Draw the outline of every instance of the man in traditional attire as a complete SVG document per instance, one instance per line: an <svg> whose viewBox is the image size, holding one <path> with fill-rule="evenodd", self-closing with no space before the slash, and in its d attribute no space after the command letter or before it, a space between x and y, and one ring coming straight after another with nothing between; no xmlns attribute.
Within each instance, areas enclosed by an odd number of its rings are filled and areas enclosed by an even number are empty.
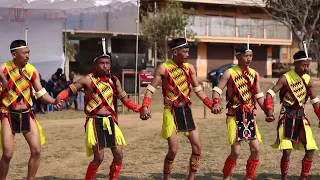
<svg viewBox="0 0 320 180"><path fill-rule="evenodd" d="M222 90L227 86L226 96L227 104L227 116L226 120L228 133L228 141L231 148L231 152L225 162L223 170L224 179L230 179L234 167L236 166L238 157L240 154L241 146L241 142L245 141L249 143L251 153L246 166L246 175L247 179L253 179L259 162L259 151L261 139L261 136L257 125L255 112L256 106L256 101L263 110L264 94L260 92L259 73L249 67L252 61L253 55L252 51L249 47L249 43L246 45L240 45L236 47L236 57L238 61L238 65L228 69L224 72L218 85L213 88L213 107L212 112L215 114L220 114L222 110L220 103L220 99L222 94Z"/></svg>
<svg viewBox="0 0 320 180"><path fill-rule="evenodd" d="M278 130L276 142L271 147L284 151L280 163L282 179L287 179L287 175L289 170L290 158L292 149L301 150L305 151L305 155L302 160L301 179L307 179L311 168L314 151L318 149L310 127L310 122L307 118L305 112L305 105L309 97L312 99L310 101L313 106L315 114L320 118L319 100L313 88L313 84L308 74L310 62L310 58L308 56L307 51L299 51L293 55L295 68L281 76L276 84L273 88L268 90L265 101L265 105L267 113L266 121L271 123L274 119L273 114L274 109L273 106L273 99L278 91L280 91L280 103L282 104L278 123L277 132Z"/></svg>
<svg viewBox="0 0 320 180"><path fill-rule="evenodd" d="M158 84L162 79L162 87L164 102L164 108L162 130L161 134L164 139L168 141L168 152L165 158L163 171L164 175L164 179L168 179L173 167L174 160L176 156L178 147L178 132L183 132L188 138L192 148L192 152L189 164L189 179L194 179L199 167L201 151L201 145L199 131L192 115L190 95L192 90L203 102L210 110L212 107L212 101L206 96L198 82L194 66L188 63L187 62L189 55L189 46L187 40L183 38L178 38L172 40L169 44L172 54L172 59L166 61L157 68L154 78L152 81L151 85L148 85L144 100L143 100L141 112L141 119L147 119L150 115L148 110L151 101L152 95L156 90Z"/></svg>
<svg viewBox="0 0 320 180"><path fill-rule="evenodd" d="M43 130L36 118L34 111L32 110L33 102L33 97L50 104L54 104L57 109L62 108L62 104L57 98L56 100L51 97L41 85L40 81L39 74L35 67L29 63L28 64L30 51L27 45L27 41L21 40L15 40L10 44L10 49L13 59L5 63L0 66L0 76L4 76L5 80L1 82L4 86L1 95L1 140L0 145L3 151L2 157L0 163L0 179L6 179L8 172L11 158L13 154L15 134L19 133L23 134L30 148L31 155L29 160L27 180L34 179L38 169L40 161L40 155L41 147L45 142L45 138ZM34 96L32 90L32 89L36 90Z"/></svg>
<svg viewBox="0 0 320 180"><path fill-rule="evenodd" d="M140 112L140 106L139 106L131 100L127 98L126 92L122 89L121 84L117 77L111 74L110 68L112 63L111 54L106 52L105 43L105 38L102 39L103 51L103 55L97 57L93 60L94 68L93 72L83 77L74 83L70 84L68 89L63 90L58 96L59 99L66 100L68 99L70 93L75 94L83 88L85 93L85 112L87 116L85 125L86 137L86 152L87 156L94 155L94 158L88 166L85 180L93 180L96 173L97 173L98 169L104 158L104 148L110 148L113 154L113 161L110 167L109 179L116 180L122 167L122 161L123 157L122 146L126 144L123 134L118 126L118 122L116 118L116 108L115 104L118 97L126 107L136 112Z"/></svg>

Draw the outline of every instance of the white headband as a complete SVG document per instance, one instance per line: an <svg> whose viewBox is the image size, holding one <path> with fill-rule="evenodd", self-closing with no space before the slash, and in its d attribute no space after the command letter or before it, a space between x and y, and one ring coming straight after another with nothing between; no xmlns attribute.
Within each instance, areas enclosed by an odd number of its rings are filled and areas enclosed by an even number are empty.
<svg viewBox="0 0 320 180"><path fill-rule="evenodd" d="M170 49L172 50L182 47L188 45L188 42L185 42L185 43L172 48Z"/></svg>
<svg viewBox="0 0 320 180"><path fill-rule="evenodd" d="M293 60L296 62L297 61L302 61L311 60L311 58L301 58Z"/></svg>
<svg viewBox="0 0 320 180"><path fill-rule="evenodd" d="M11 48L10 51L24 48L27 48L29 46L21 46L19 47Z"/></svg>
<svg viewBox="0 0 320 180"><path fill-rule="evenodd" d="M248 49L244 52L252 52L252 50L250 49ZM238 52L235 54L239 54L243 52Z"/></svg>
<svg viewBox="0 0 320 180"><path fill-rule="evenodd" d="M26 46L21 46L9 49L11 50L9 51L20 49L29 47L28 46L28 40L27 42L28 38L27 40L28 36L27 38L28 34L28 31L27 33L28 29L29 28L26 28L25 33L25 38Z"/></svg>

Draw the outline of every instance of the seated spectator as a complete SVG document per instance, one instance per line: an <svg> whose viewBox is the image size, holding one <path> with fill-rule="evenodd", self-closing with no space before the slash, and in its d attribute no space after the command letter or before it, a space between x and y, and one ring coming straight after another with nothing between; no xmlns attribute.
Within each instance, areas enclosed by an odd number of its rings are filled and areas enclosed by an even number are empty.
<svg viewBox="0 0 320 180"><path fill-rule="evenodd" d="M54 89L56 86L58 82L58 80L56 74L53 74L51 78L48 82L46 88L47 92L51 95L52 94L55 99L56 95L54 92Z"/></svg>
<svg viewBox="0 0 320 180"><path fill-rule="evenodd" d="M60 68L59 67L55 73L56 77L57 75L57 80L60 80L61 76L62 76L63 70Z"/></svg>
<svg viewBox="0 0 320 180"><path fill-rule="evenodd" d="M56 87L55 85L53 92L54 90L54 95L55 97L62 91L68 87L66 78L65 74L62 74L56 85Z"/></svg>

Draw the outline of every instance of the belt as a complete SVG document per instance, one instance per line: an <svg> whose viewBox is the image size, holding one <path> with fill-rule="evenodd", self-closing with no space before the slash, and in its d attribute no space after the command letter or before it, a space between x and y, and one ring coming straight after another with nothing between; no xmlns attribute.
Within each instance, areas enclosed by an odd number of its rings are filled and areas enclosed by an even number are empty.
<svg viewBox="0 0 320 180"><path fill-rule="evenodd" d="M305 109L303 108L293 108L286 106L282 106L280 112L280 114L284 114L290 116L300 117L305 116Z"/></svg>
<svg viewBox="0 0 320 180"><path fill-rule="evenodd" d="M31 111L31 109L24 109L16 110L12 109L8 111L11 113L16 114L20 114L27 113Z"/></svg>

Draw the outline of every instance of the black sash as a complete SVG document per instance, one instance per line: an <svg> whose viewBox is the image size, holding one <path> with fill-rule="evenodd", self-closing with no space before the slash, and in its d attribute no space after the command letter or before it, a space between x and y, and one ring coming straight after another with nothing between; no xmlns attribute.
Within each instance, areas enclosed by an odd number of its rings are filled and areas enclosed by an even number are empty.
<svg viewBox="0 0 320 180"><path fill-rule="evenodd" d="M305 117L305 113L304 108L293 108L282 106L280 113L280 114L285 116L281 119L283 120L279 122L279 126L282 122L283 126L284 134L284 139L287 139L296 142L298 142L300 130L303 126L303 117Z"/></svg>
<svg viewBox="0 0 320 180"><path fill-rule="evenodd" d="M246 140L252 140L257 138L255 126L255 122L254 115L255 114L244 111L243 110L241 107L237 107L236 110L236 115L237 133L237 141Z"/></svg>
<svg viewBox="0 0 320 180"><path fill-rule="evenodd" d="M96 117L91 117L89 118L93 118L93 123L95 135L97 142L98 147L99 149L106 148L113 148L117 146L115 136L115 123L112 118L113 117L108 117L109 123L110 121L110 126L112 133L113 134L109 134L108 130L104 130L103 125L103 119L106 117L98 116ZM85 132L86 130L86 124L85 127Z"/></svg>
<svg viewBox="0 0 320 180"><path fill-rule="evenodd" d="M186 132L191 131L196 129L191 110L189 106L189 105L186 104L185 106L177 106L172 108L172 112L177 130L180 132Z"/></svg>
<svg viewBox="0 0 320 180"><path fill-rule="evenodd" d="M10 110L7 117L10 124L11 125L12 133L26 133L30 131L30 120L31 110L17 110L19 111L14 110ZM34 118L33 115L32 118Z"/></svg>

